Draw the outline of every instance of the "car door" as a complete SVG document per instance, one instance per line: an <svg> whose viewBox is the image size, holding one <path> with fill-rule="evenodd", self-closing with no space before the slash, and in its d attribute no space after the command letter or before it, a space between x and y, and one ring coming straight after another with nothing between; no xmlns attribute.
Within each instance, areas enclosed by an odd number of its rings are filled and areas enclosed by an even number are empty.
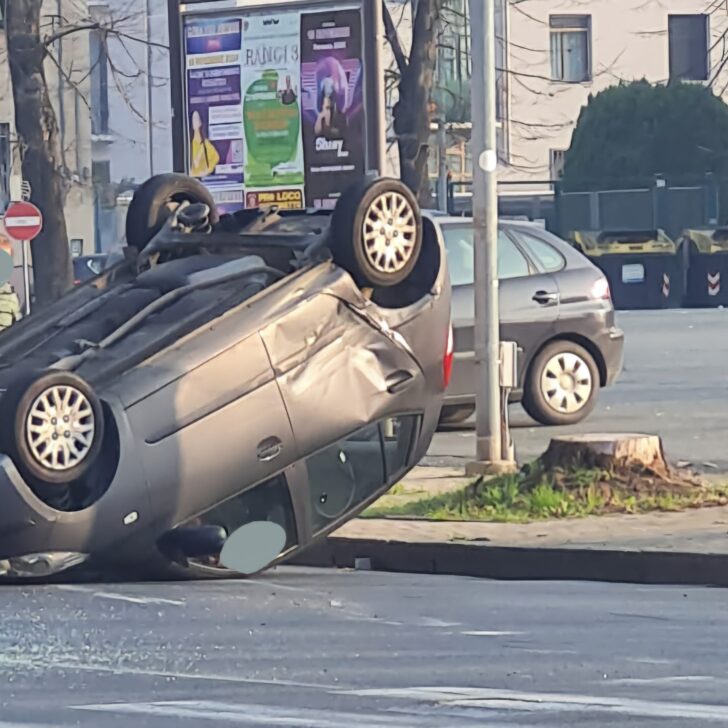
<svg viewBox="0 0 728 728"><path fill-rule="evenodd" d="M519 347L519 384L522 384L526 367L536 350L556 333L560 310L560 293L556 277L538 265L520 236L522 229L505 224L502 229L505 237L499 243L500 329L502 340L516 341Z"/></svg>
<svg viewBox="0 0 728 728"><path fill-rule="evenodd" d="M559 313L559 294L556 280L552 275L539 271L517 243L506 224L499 226L498 245L499 302L500 334L502 340L515 341L523 351L519 356L519 381L521 381L525 364L536 346L554 332ZM452 296L453 322L456 354L474 351L474 274L473 229L471 221L463 222L441 223L446 246L453 291ZM472 377L465 371L462 376L453 375L453 382L456 388L460 381L465 388L471 388ZM471 360L464 358L460 362L463 367L473 366ZM455 391L450 392L457 395L462 393Z"/></svg>

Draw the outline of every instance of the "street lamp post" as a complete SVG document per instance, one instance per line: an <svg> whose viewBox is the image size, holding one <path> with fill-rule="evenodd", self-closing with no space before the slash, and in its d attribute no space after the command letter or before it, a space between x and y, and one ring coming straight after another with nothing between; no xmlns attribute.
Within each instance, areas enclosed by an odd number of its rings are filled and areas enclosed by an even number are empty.
<svg viewBox="0 0 728 728"><path fill-rule="evenodd" d="M468 465L469 474L483 474L512 469L512 463L506 461L503 454L500 391L499 292L497 262L498 216L497 179L495 13L494 0L469 0L471 21L472 75L471 83L472 127L474 253L476 400L476 460Z"/></svg>

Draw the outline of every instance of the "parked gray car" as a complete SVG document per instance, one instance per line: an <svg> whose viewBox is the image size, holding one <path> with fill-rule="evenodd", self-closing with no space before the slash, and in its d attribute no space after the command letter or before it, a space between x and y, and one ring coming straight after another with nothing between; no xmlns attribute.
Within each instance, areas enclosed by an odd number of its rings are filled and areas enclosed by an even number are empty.
<svg viewBox="0 0 728 728"><path fill-rule="evenodd" d="M502 340L515 341L519 348L518 386L511 394L511 402L521 402L529 415L540 423L548 425L569 425L583 420L594 409L600 388L611 385L623 368L624 334L615 324L615 314L608 283L601 271L582 254L564 241L533 223L501 220L499 224L498 253L500 332ZM447 392L442 417L442 423L461 423L473 414L475 401L474 336L474 264L472 219L427 212L427 216L440 230L446 247L453 290L452 298L455 355L451 382Z"/></svg>
<svg viewBox="0 0 728 728"><path fill-rule="evenodd" d="M333 213L248 210L218 218L210 192L197 181L178 174L152 177L137 190L128 212L125 258L43 310L33 313L0 335L0 574L11 577L46 576L83 564L132 568L134 576L146 572L184 578L228 576L235 567L223 557L249 525L275 526L257 531L261 553L238 554L255 572L288 558L359 513L401 478L425 454L437 425L451 364L450 289L445 252L433 224L422 218L413 195L397 180L369 178L343 193Z"/></svg>

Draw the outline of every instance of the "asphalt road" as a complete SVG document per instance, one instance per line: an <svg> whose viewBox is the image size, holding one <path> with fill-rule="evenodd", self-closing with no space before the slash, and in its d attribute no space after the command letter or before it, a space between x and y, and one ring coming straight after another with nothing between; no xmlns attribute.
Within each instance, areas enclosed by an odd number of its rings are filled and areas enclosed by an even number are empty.
<svg viewBox="0 0 728 728"><path fill-rule="evenodd" d="M668 459L689 461L699 470L728 473L728 451L725 434L728 424L728 309L706 309L633 312L617 312L618 323L625 331L625 368L621 377L613 387L601 391L599 405L589 418L578 425L566 428L542 427L529 418L518 404L510 407L510 417L518 462L531 461L545 450L551 437L563 433L594 432L644 432L662 435ZM429 453L428 462L454 464L461 459L471 459L476 452L473 428L467 428L437 434Z"/></svg>
<svg viewBox="0 0 728 728"><path fill-rule="evenodd" d="M504 583L473 579L285 568L256 581L227 583L74 585L2 588L0 728L105 727L304 726L308 728L502 728L533 726L628 726L666 727L728 724L728 669L724 658L728 618L722 590L627 586L590 583Z"/></svg>

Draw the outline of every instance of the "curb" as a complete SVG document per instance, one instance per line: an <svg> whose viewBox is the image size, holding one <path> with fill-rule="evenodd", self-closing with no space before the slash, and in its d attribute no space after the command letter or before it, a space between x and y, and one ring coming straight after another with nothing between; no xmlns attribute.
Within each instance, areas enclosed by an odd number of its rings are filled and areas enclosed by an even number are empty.
<svg viewBox="0 0 728 728"><path fill-rule="evenodd" d="M332 537L311 546L286 563L299 566L336 568L354 568L357 559L370 559L371 570L389 572L462 576L501 580L549 580L613 582L660 585L728 586L728 554L687 553L570 548L537 548L499 547L461 543L406 542Z"/></svg>

